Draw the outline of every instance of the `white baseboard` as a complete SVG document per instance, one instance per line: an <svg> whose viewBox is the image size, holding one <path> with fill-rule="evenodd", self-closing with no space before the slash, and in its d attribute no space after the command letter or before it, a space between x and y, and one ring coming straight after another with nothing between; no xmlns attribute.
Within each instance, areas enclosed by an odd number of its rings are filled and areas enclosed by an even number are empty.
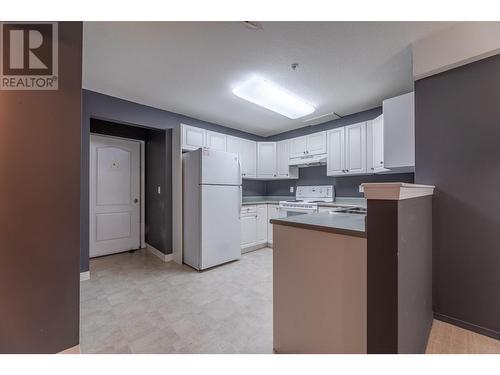
<svg viewBox="0 0 500 375"><path fill-rule="evenodd" d="M146 246L147 250L165 262L168 262L173 260L173 254L165 254L154 247L146 243Z"/></svg>
<svg viewBox="0 0 500 375"><path fill-rule="evenodd" d="M242 254L253 251L268 247L268 243L266 242L267 243L262 243L246 247L241 249Z"/></svg>
<svg viewBox="0 0 500 375"><path fill-rule="evenodd" d="M90 279L90 271L86 271L84 272L80 272L80 281L85 281Z"/></svg>

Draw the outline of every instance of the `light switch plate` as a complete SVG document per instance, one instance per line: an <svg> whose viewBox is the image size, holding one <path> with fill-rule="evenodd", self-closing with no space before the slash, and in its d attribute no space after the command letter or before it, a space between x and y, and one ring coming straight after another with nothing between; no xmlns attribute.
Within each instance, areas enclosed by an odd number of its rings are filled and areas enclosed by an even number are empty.
<svg viewBox="0 0 500 375"><path fill-rule="evenodd" d="M160 194L161 194L161 186L158 186L157 189L157 193Z"/></svg>
<svg viewBox="0 0 500 375"><path fill-rule="evenodd" d="M290 193L293 193L294 191L294 187L292 186L290 186Z"/></svg>
<svg viewBox="0 0 500 375"><path fill-rule="evenodd" d="M364 189L362 185L359 185L359 192L362 193L364 192Z"/></svg>

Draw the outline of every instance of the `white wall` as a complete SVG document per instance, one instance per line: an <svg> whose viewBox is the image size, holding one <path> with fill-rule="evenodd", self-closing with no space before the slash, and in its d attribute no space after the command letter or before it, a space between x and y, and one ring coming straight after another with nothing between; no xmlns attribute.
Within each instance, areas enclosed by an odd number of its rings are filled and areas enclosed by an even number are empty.
<svg viewBox="0 0 500 375"><path fill-rule="evenodd" d="M416 80L485 58L500 53L500 22L461 22L447 28L413 43L413 75Z"/></svg>

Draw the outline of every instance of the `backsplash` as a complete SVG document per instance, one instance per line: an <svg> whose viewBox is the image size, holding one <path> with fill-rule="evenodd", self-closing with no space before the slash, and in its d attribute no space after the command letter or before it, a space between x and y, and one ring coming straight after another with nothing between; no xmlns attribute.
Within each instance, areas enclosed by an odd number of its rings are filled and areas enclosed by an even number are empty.
<svg viewBox="0 0 500 375"><path fill-rule="evenodd" d="M281 180L271 181L243 180L243 196L295 196L295 190L297 186L310 185L334 185L336 190L336 196L343 197L363 197L363 193L359 193L359 185L366 182L401 182L414 183L414 173L385 174L352 176L332 177L326 175L326 166L319 166L315 167L299 168L299 180ZM294 192L290 193L290 187L294 187Z"/></svg>

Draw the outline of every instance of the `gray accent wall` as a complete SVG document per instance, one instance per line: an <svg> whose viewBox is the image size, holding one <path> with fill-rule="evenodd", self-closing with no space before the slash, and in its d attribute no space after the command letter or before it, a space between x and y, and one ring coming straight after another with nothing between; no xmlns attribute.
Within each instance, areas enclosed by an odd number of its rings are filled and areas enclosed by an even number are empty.
<svg viewBox="0 0 500 375"><path fill-rule="evenodd" d="M433 294L434 312L439 319L500 339L500 243L499 239L500 217L500 146L500 55L488 58L417 81L415 85L416 115L416 183L436 185L433 206Z"/></svg>
<svg viewBox="0 0 500 375"><path fill-rule="evenodd" d="M295 196L295 190L297 186L312 185L335 185L336 196L343 197L364 197L363 193L359 193L359 185L365 182L403 182L414 183L414 173L386 174L367 175L357 176L347 176L335 177L327 176L326 171L326 166L318 166L314 167L299 168L299 180L284 180L268 181L266 184L266 190L265 195L272 196ZM290 187L294 187L294 193L290 193Z"/></svg>
<svg viewBox="0 0 500 375"><path fill-rule="evenodd" d="M348 115L338 119L311 126L304 126L304 127L285 132L266 138L267 141L278 141L310 134L317 132L324 131L357 123L371 120L382 114L382 107L377 107L372 109Z"/></svg>
<svg viewBox="0 0 500 375"><path fill-rule="evenodd" d="M80 174L82 43L82 22L59 22L58 32L59 36L59 89L52 91L0 91L0 240L0 353L56 353L79 344L79 293L80 289L79 270L80 242Z"/></svg>

